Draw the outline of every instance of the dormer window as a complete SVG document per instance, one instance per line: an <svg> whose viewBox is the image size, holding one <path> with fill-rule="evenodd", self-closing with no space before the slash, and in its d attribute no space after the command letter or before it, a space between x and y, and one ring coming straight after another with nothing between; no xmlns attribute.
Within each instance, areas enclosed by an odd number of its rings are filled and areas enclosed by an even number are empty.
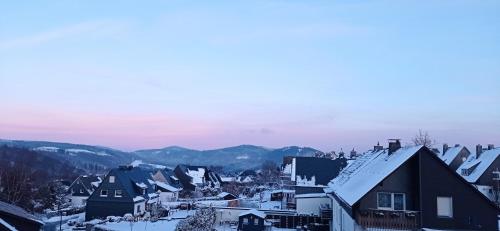
<svg viewBox="0 0 500 231"><path fill-rule="evenodd" d="M122 190L116 190L115 193L115 197L122 197Z"/></svg>
<svg viewBox="0 0 500 231"><path fill-rule="evenodd" d="M115 181L115 176L110 176L109 179L109 183L114 183Z"/></svg>

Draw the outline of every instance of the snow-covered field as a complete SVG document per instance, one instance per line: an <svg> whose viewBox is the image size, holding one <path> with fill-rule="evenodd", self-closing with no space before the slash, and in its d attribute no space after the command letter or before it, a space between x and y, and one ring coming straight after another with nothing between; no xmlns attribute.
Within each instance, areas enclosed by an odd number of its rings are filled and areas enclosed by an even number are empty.
<svg viewBox="0 0 500 231"><path fill-rule="evenodd" d="M147 221L131 222L133 223L123 221L121 222L108 222L105 224L97 225L96 227L101 229L108 230L116 231L129 230L136 231L134 230L141 231L174 231L177 224L180 220L162 220L154 222Z"/></svg>

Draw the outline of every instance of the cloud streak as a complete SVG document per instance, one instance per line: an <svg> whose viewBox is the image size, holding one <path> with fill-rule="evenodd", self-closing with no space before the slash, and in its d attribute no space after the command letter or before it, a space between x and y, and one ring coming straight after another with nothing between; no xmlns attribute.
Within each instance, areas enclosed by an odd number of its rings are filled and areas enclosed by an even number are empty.
<svg viewBox="0 0 500 231"><path fill-rule="evenodd" d="M0 41L0 50L6 49L25 48L32 47L55 41L67 38L76 37L81 35L106 36L110 36L117 33L125 30L126 26L124 23L117 22L113 21L92 21L88 22L84 22L65 26L53 29L35 34L22 37L13 38Z"/></svg>

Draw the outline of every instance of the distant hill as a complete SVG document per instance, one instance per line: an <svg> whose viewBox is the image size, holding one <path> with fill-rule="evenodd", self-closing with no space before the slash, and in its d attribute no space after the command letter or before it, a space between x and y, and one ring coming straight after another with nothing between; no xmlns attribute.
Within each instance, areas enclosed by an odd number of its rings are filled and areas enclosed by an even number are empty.
<svg viewBox="0 0 500 231"><path fill-rule="evenodd" d="M265 160L270 160L280 164L284 156L310 156L319 151L315 149L307 147L301 147L293 146L276 149L272 149L259 146L247 145L241 145L239 146L210 150L195 150L174 146L161 149L142 150L134 151L135 154L144 160L154 163L168 165L175 165L180 163L184 163L196 165L213 165L224 166L231 169L246 169L260 166Z"/></svg>
<svg viewBox="0 0 500 231"><path fill-rule="evenodd" d="M90 172L98 171L114 167L121 164L127 164L138 158L136 156L130 153L117 150L105 147L76 144L41 141L2 140L0 141L0 146L16 147L29 149L30 150L55 159L69 163L77 168L84 169Z"/></svg>
<svg viewBox="0 0 500 231"><path fill-rule="evenodd" d="M223 166L229 169L246 169L259 167L264 161L270 160L280 164L284 156L310 156L319 151L309 147L301 147L293 146L275 149L251 145L243 145L218 149L208 150L197 150L176 146L172 146L160 149L150 149L127 152L105 147L79 144L64 143L41 141L0 140L0 146L18 147L25 148L37 153L69 163L80 169L84 169L89 172L97 172L124 164L128 164L136 160L141 160L146 163L159 164L174 167L178 164L184 164L214 166Z"/></svg>

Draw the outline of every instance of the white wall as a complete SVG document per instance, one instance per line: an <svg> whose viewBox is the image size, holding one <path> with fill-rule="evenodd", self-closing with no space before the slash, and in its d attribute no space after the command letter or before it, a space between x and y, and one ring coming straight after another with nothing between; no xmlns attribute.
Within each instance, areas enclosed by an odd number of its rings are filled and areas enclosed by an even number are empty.
<svg viewBox="0 0 500 231"><path fill-rule="evenodd" d="M291 180L294 181L296 180L296 158L294 158L292 159L291 174Z"/></svg>
<svg viewBox="0 0 500 231"><path fill-rule="evenodd" d="M143 202L135 203L134 206L134 214L132 215L136 216L145 212L145 208L146 206L145 201ZM140 213L137 212L137 206L140 206Z"/></svg>
<svg viewBox="0 0 500 231"><path fill-rule="evenodd" d="M159 199L162 203L167 202L177 201L178 197L178 192L160 192L159 195Z"/></svg>
<svg viewBox="0 0 500 231"><path fill-rule="evenodd" d="M71 196L71 204L74 206L82 206L86 204L86 200L89 198L86 196Z"/></svg>
<svg viewBox="0 0 500 231"><path fill-rule="evenodd" d="M311 215L320 215L320 209L319 211L320 206L324 204L328 204L331 208L331 199L327 197L320 197L316 198L296 198L296 209L298 214Z"/></svg>

